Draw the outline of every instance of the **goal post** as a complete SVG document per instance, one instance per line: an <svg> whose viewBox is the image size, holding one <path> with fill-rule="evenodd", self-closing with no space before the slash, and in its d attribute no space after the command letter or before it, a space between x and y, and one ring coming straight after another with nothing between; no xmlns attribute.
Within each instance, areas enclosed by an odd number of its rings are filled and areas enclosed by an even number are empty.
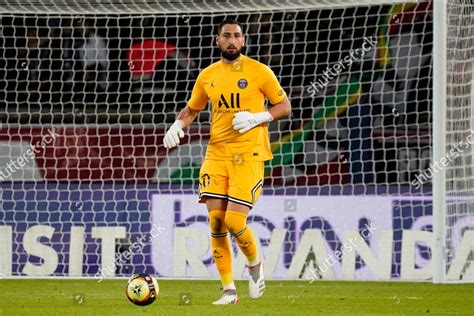
<svg viewBox="0 0 474 316"><path fill-rule="evenodd" d="M433 41L433 143L433 160L438 161L446 155L446 122L445 118L446 112L447 93L446 80L447 76L446 73L447 58L446 54L447 48L446 44L447 36L447 4L448 0L435 0L433 11L433 23L434 25L433 36L436 40ZM445 256L446 224L446 169L442 168L438 173L434 174L433 179L433 234L434 240L433 245L433 283L444 283L446 272Z"/></svg>
<svg viewBox="0 0 474 316"><path fill-rule="evenodd" d="M189 1L162 1L140 0L129 1L125 3L121 0L104 1L100 0L80 1L69 2L53 0L33 1L25 0L21 1L1 0L0 13L39 14L37 13L52 14L126 14L178 14L189 13L198 14L202 13L206 14L213 13L264 12L287 10L329 9L365 6L373 5L373 1L369 0L299 0L295 1L289 0L261 0L257 1L245 0L234 3L231 1L209 0ZM391 5L403 3L410 3L423 2L418 0L382 0L377 3L379 5Z"/></svg>
<svg viewBox="0 0 474 316"><path fill-rule="evenodd" d="M434 247L433 256L434 268L433 281L437 283L458 282L474 282L474 244L473 240L474 218L474 192L473 163L474 105L472 96L474 92L472 83L474 78L474 30L473 26L474 2L467 0L440 0L434 2L434 38L433 87L434 91L433 108L433 163L441 162L444 167L434 174L433 181Z"/></svg>

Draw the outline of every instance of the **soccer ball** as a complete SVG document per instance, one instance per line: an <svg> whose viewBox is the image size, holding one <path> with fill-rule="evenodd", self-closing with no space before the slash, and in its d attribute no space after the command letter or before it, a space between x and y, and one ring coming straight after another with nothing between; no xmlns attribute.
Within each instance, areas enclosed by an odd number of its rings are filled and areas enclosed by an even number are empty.
<svg viewBox="0 0 474 316"><path fill-rule="evenodd" d="M144 273L134 275L128 280L126 288L126 295L129 301L136 305L145 306L150 304L154 302L158 296L159 290L158 284L156 278L152 275Z"/></svg>

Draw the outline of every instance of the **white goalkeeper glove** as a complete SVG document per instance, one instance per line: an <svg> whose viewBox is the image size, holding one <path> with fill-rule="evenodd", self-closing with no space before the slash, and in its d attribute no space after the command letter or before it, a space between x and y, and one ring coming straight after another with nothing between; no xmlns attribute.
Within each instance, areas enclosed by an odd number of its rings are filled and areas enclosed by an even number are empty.
<svg viewBox="0 0 474 316"><path fill-rule="evenodd" d="M180 143L180 138L184 138L184 131L182 130L183 126L183 122L180 120L176 120L168 130L165 135L163 139L163 141L165 148L172 148L176 146Z"/></svg>
<svg viewBox="0 0 474 316"><path fill-rule="evenodd" d="M241 133L245 133L256 126L264 123L272 121L273 119L272 115L267 111L263 112L254 113L246 112L240 112L236 113L232 122L233 128Z"/></svg>

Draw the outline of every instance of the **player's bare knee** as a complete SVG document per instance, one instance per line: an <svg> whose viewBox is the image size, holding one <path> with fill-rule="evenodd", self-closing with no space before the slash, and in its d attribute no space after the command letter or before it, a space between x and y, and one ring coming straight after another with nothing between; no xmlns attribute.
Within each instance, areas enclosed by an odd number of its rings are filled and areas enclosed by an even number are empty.
<svg viewBox="0 0 474 316"><path fill-rule="evenodd" d="M210 198L206 198L206 205L208 210L224 210L224 212L227 208L227 201L222 199Z"/></svg>
<svg viewBox="0 0 474 316"><path fill-rule="evenodd" d="M230 210L245 214L247 214L250 212L250 208L248 206L237 203L230 201L229 201L227 205L227 210Z"/></svg>

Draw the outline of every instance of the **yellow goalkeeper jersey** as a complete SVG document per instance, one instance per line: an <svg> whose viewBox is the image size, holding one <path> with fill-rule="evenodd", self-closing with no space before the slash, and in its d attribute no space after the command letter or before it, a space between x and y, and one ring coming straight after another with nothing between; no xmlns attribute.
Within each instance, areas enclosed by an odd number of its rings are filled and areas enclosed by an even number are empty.
<svg viewBox="0 0 474 316"><path fill-rule="evenodd" d="M263 161L272 159L268 131L268 124L262 124L242 134L233 129L232 123L235 113L245 111L253 113L265 111L265 98L267 97L272 105L282 101L286 95L273 72L269 67L249 57L241 55L238 60L231 64L225 64L221 61L212 64L203 70L199 75L194 86L188 106L195 110L204 110L209 99L211 103L211 132L206 154L206 159L215 160L240 160Z"/></svg>

